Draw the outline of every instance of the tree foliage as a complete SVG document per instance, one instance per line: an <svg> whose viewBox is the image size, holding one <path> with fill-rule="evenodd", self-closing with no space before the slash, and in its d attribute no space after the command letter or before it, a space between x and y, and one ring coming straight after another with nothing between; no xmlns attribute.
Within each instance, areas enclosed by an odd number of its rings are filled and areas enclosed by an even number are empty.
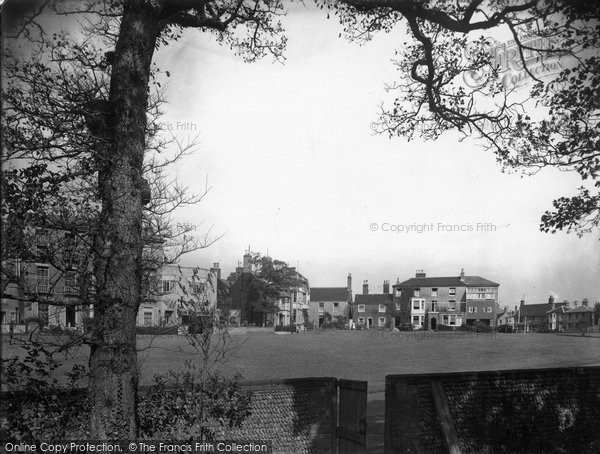
<svg viewBox="0 0 600 454"><path fill-rule="evenodd" d="M295 269L289 266L286 262L253 252L251 261L253 278L250 282L250 285L248 297L254 311L263 315L263 325L266 319L266 315L276 313L279 307L278 302L282 300L286 300L290 298L290 288L297 287L303 283L303 279Z"/></svg>
<svg viewBox="0 0 600 454"><path fill-rule="evenodd" d="M578 195L558 198L541 219L540 229L551 233L560 230L574 231L580 234L590 231L600 223L600 140L598 124L600 112L600 55L600 7L594 2L554 0L546 2L526 0L494 1L477 0L424 2L416 0L345 0L335 4L323 1L322 5L335 10L348 38L357 41L369 40L375 33L390 32L400 24L405 25L411 40L400 45L393 60L398 70L397 79L387 86L392 100L383 106L374 128L377 132L408 138L435 139L447 131L455 131L464 137L479 137L505 168L534 173L545 167L577 172L582 180L593 181L581 187ZM503 35L506 42L512 38L514 45L502 45L490 37ZM514 84L522 84L524 78L531 81L529 93ZM508 69L520 70L520 78L512 81Z"/></svg>

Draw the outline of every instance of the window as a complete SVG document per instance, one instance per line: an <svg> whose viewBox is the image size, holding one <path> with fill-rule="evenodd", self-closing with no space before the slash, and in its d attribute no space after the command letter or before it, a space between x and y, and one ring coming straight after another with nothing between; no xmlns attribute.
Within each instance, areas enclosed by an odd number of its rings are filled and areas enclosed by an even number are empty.
<svg viewBox="0 0 600 454"><path fill-rule="evenodd" d="M452 325L456 325L456 316L454 315L450 315L449 318L449 324Z"/></svg>
<svg viewBox="0 0 600 454"><path fill-rule="evenodd" d="M420 300L415 299L414 301L413 299L413 310L420 310Z"/></svg>
<svg viewBox="0 0 600 454"><path fill-rule="evenodd" d="M468 308L468 312L470 313L473 313L475 308L471 306Z"/></svg>
<svg viewBox="0 0 600 454"><path fill-rule="evenodd" d="M491 313L492 311L492 307L488 306L487 308L486 306L486 312Z"/></svg>
<svg viewBox="0 0 600 454"><path fill-rule="evenodd" d="M433 297L437 297L438 293L438 289L436 288L432 288L431 292L431 296Z"/></svg>
<svg viewBox="0 0 600 454"><path fill-rule="evenodd" d="M384 317L379 317L379 326L381 327L385 326L386 320L386 318Z"/></svg>
<svg viewBox="0 0 600 454"><path fill-rule="evenodd" d="M364 324L365 322L365 318L363 317L359 317L358 320L358 324Z"/></svg>
<svg viewBox="0 0 600 454"><path fill-rule="evenodd" d="M400 311L401 309L401 304L399 303L395 303L395 307L397 311Z"/></svg>
<svg viewBox="0 0 600 454"><path fill-rule="evenodd" d="M413 316L413 325L417 325L416 326L420 325L420 317L418 316Z"/></svg>
<svg viewBox="0 0 600 454"><path fill-rule="evenodd" d="M152 323L152 315L153 315L152 311L144 311L144 325L151 325Z"/></svg>
<svg viewBox="0 0 600 454"><path fill-rule="evenodd" d="M67 272L64 277L64 293L68 295L76 295L78 294L78 290L77 281L75 273L71 272Z"/></svg>
<svg viewBox="0 0 600 454"><path fill-rule="evenodd" d="M415 297L419 297L420 295L420 288L415 288L414 291L414 295Z"/></svg>
<svg viewBox="0 0 600 454"><path fill-rule="evenodd" d="M442 323L445 325L448 325L449 316L447 315L443 315L442 319Z"/></svg>
<svg viewBox="0 0 600 454"><path fill-rule="evenodd" d="M174 282L166 280L163 280L162 283L162 292L165 293L169 293L173 290L174 286Z"/></svg>
<svg viewBox="0 0 600 454"><path fill-rule="evenodd" d="M324 311L324 304L325 303L322 302L318 303L318 311L319 313L323 313ZM359 310L360 312L360 309Z"/></svg>
<svg viewBox="0 0 600 454"><path fill-rule="evenodd" d="M36 271L37 287L37 293L48 293L49 289L49 271L47 266L38 266Z"/></svg>
<svg viewBox="0 0 600 454"><path fill-rule="evenodd" d="M379 304L379 308L378 309L380 313L385 313L386 311L386 306L383 304Z"/></svg>
<svg viewBox="0 0 600 454"><path fill-rule="evenodd" d="M449 295L456 295L456 288L449 288Z"/></svg>
<svg viewBox="0 0 600 454"><path fill-rule="evenodd" d="M438 301L436 300L432 300L431 303L431 311L433 312L437 312L438 310Z"/></svg>
<svg viewBox="0 0 600 454"><path fill-rule="evenodd" d="M358 312L365 312L365 305L363 304L359 304L358 307Z"/></svg>
<svg viewBox="0 0 600 454"><path fill-rule="evenodd" d="M456 310L456 301L454 300L449 300L449 310L454 311Z"/></svg>
<svg viewBox="0 0 600 454"><path fill-rule="evenodd" d="M397 287L394 291L394 296L399 298L401 295L401 290L398 288Z"/></svg>
<svg viewBox="0 0 600 454"><path fill-rule="evenodd" d="M333 305L334 309L338 309L339 308L339 304L338 302L334 302Z"/></svg>

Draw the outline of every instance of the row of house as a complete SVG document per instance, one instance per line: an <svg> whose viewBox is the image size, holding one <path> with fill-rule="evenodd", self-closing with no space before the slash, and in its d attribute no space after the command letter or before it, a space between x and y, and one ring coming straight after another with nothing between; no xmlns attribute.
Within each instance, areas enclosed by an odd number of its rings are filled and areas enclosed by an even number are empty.
<svg viewBox="0 0 600 454"><path fill-rule="evenodd" d="M556 331L560 332L571 331L581 331L598 325L599 310L592 306L587 298L583 299L580 305L578 301L570 302L566 301L556 302L554 296L550 296L547 303L533 304L527 304L523 298L519 306L515 306L513 310L506 308L498 314L497 325L509 327L511 331L528 332L535 332Z"/></svg>
<svg viewBox="0 0 600 454"><path fill-rule="evenodd" d="M228 315L230 323L273 326L294 324L305 326L310 323L320 327L330 324L346 324L371 329L437 329L441 326L452 328L463 325L499 327L505 325L519 331L571 330L583 325L592 326L596 320L593 309L585 299L580 305L554 301L553 296L545 304L525 304L524 300L513 310L500 310L498 296L499 284L479 276L465 274L464 269L456 276L428 277L423 270L418 270L412 278L391 285L389 280L383 280L382 293L371 293L368 281L363 281L361 294L352 295L352 275L348 274L345 287L310 287L308 279L291 267L293 285L282 289L272 300L270 309L257 307L252 292L253 284L258 277L252 266L252 256L248 250L243 256L243 260L227 279L222 279L219 262L208 268L165 265L157 269L138 312L137 324L144 326L164 326L186 324L186 312L198 305L223 308ZM27 291L13 280L2 282L2 329L7 331L7 325L22 325L26 319L40 317L46 319L48 324L70 328L81 327L93 314L93 306L81 300L81 287L70 273L61 272L48 264L16 261L14 265L16 275L26 275L29 289L33 289L40 298L37 302L23 297ZM52 304L59 300L66 304Z"/></svg>

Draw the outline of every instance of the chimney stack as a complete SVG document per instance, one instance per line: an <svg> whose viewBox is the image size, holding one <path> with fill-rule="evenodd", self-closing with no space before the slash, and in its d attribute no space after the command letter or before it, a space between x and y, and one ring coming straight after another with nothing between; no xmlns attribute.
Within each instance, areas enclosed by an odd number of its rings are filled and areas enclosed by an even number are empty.
<svg viewBox="0 0 600 454"><path fill-rule="evenodd" d="M463 281L464 281L465 274L464 272L464 268L461 268L460 276L460 280Z"/></svg>
<svg viewBox="0 0 600 454"><path fill-rule="evenodd" d="M369 280L364 280L363 283L363 295L367 295L369 294L368 281Z"/></svg>
<svg viewBox="0 0 600 454"><path fill-rule="evenodd" d="M251 273L251 265L252 257L250 253L248 252L244 254L243 259L243 272Z"/></svg>
<svg viewBox="0 0 600 454"><path fill-rule="evenodd" d="M347 280L347 289L350 290L352 289L352 278L351 273L348 273Z"/></svg>
<svg viewBox="0 0 600 454"><path fill-rule="evenodd" d="M582 301L582 306L588 307L586 306L588 306L588 302L589 302L588 298L584 298Z"/></svg>
<svg viewBox="0 0 600 454"><path fill-rule="evenodd" d="M348 273L347 280L347 302L351 304L353 299L352 296L352 278L351 273ZM350 312L350 318L352 318L352 314Z"/></svg>
<svg viewBox="0 0 600 454"><path fill-rule="evenodd" d="M525 305L525 300L523 297L520 301L520 305L521 307Z"/></svg>
<svg viewBox="0 0 600 454"><path fill-rule="evenodd" d="M213 267L211 270L216 276L217 280L221 279L221 270L218 262L214 262L216 263L213 263Z"/></svg>
<svg viewBox="0 0 600 454"><path fill-rule="evenodd" d="M389 280L384 280L383 285L383 293L385 294L389 294L390 284Z"/></svg>
<svg viewBox="0 0 600 454"><path fill-rule="evenodd" d="M426 272L425 274L424 270L417 270L415 276L417 278L426 278Z"/></svg>
<svg viewBox="0 0 600 454"><path fill-rule="evenodd" d="M554 304L555 300L554 301L554 296L552 295L550 295L548 301L549 304Z"/></svg>

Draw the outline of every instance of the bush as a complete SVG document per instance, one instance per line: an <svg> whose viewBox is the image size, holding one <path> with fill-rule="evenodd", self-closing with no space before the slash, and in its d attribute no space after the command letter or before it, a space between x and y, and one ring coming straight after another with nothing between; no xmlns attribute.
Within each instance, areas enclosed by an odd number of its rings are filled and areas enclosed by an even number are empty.
<svg viewBox="0 0 600 454"><path fill-rule="evenodd" d="M288 325L279 325L275 327L275 331L278 332L287 332L296 333L297 329L295 324L290 324Z"/></svg>
<svg viewBox="0 0 600 454"><path fill-rule="evenodd" d="M211 441L225 436L225 430L229 428L240 427L245 418L251 414L251 393L242 389L240 382L241 377L238 373L231 379L227 379L217 373L210 374L203 378L201 373L197 375L191 368L187 371L154 376L154 384L149 388L147 393L140 393L138 407L140 438L184 440L193 438Z"/></svg>
<svg viewBox="0 0 600 454"><path fill-rule="evenodd" d="M85 437L86 424L89 419L86 414L88 406L85 392L78 386L80 381L87 376L85 366L74 365L72 371L66 374L69 382L65 385L61 384L56 377L56 371L62 365L52 357L52 352L41 345L32 343L21 345L26 354L21 358L15 356L1 361L1 369L3 380L3 385L9 392L3 395L0 424L0 439L5 440L23 441L28 443L62 439L75 439Z"/></svg>
<svg viewBox="0 0 600 454"><path fill-rule="evenodd" d="M345 329L347 322L346 318L344 317L334 317L330 320L327 320L323 322L322 328L329 329Z"/></svg>
<svg viewBox="0 0 600 454"><path fill-rule="evenodd" d="M484 333L488 333L493 331L492 327L481 322L481 321L477 320L473 325L469 325L465 324L461 325L459 329L462 331L468 331L480 333L482 332Z"/></svg>
<svg viewBox="0 0 600 454"><path fill-rule="evenodd" d="M457 327L453 326L445 325L442 324L438 324L436 327L436 331L455 331Z"/></svg>
<svg viewBox="0 0 600 454"><path fill-rule="evenodd" d="M497 331L501 333L511 333L513 332L513 328L511 325L507 325L506 324L498 326Z"/></svg>

